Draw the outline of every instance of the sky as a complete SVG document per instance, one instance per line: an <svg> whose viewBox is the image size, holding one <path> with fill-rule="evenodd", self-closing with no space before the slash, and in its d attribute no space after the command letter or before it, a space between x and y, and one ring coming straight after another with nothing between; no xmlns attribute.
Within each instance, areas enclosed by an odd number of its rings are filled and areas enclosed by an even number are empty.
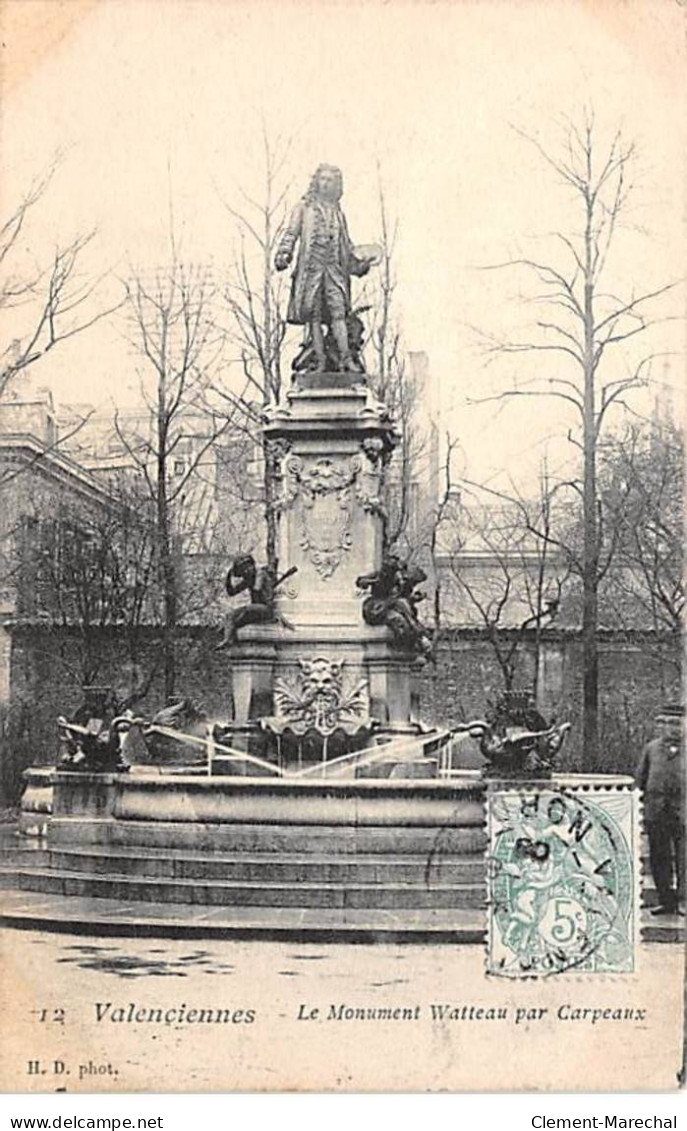
<svg viewBox="0 0 687 1131"><path fill-rule="evenodd" d="M195 0L4 0L2 7L1 201L4 214L58 149L65 156L26 234L25 254L34 255L79 231L98 229L84 265L95 273L155 269L168 256L169 204L184 257L226 269L236 237L223 200L241 205L240 190L259 190L262 132L294 138L289 168L294 204L322 160L341 165L345 180L344 205L354 242L369 243L379 238L378 167L383 178L389 210L398 218L396 305L407 348L428 352L432 379L427 408L461 441L460 470L472 478L497 480L505 471L531 482L543 455L564 462L573 450L563 438L574 421L560 401L473 405L471 401L508 384L516 362L485 369L474 327L491 332L521 315L525 279L483 267L549 247L552 230L576 230L569 197L521 130L555 151L565 116L577 121L591 105L602 142L619 127L638 144L630 227L618 232L612 277L627 294L685 275L685 8L675 0L499 0L412 3ZM132 402L136 394L135 359L117 320L65 345L35 367L32 383L51 388L57 401ZM657 345L675 356L655 370L659 391L682 386L684 327L679 321L663 324ZM677 291L659 313L683 315L685 298Z"/></svg>

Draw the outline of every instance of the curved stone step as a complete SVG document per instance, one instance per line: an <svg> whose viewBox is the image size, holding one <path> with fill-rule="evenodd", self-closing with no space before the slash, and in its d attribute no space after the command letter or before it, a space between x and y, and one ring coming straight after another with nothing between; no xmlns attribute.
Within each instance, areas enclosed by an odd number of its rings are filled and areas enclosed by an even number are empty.
<svg viewBox="0 0 687 1131"><path fill-rule="evenodd" d="M42 930L93 936L219 937L313 940L324 942L430 942L446 944L482 943L485 933L485 913L478 909L390 909L231 907L204 907L186 904L166 904L11 890L4 889L0 901L0 925L10 928ZM685 917L654 918L644 909L641 918L641 935L644 943L683 944L685 937Z"/></svg>
<svg viewBox="0 0 687 1131"><path fill-rule="evenodd" d="M478 907L484 904L484 887L479 884L356 884L299 882L295 884L269 881L224 881L202 882L195 879L162 880L132 877L120 874L90 875L74 871L33 868L14 869L2 866L0 870L0 881L6 887L29 891L162 903L192 904L198 906L271 906L277 908L435 908Z"/></svg>
<svg viewBox="0 0 687 1131"><path fill-rule="evenodd" d="M15 867L30 866L50 866L50 854L47 847L38 848L33 845L29 848L25 848L20 844L16 846L12 845L8 846L6 842L2 847L1 860L3 865L7 866L11 865Z"/></svg>
<svg viewBox="0 0 687 1131"><path fill-rule="evenodd" d="M410 910L243 908L199 908L169 904L134 904L112 899L93 900L71 896L53 896L22 892L5 892L0 913L0 925L17 929L35 929L100 937L225 938L255 938L296 941L382 943L400 942L461 944L482 943L485 936L484 912L455 909Z"/></svg>
<svg viewBox="0 0 687 1131"><path fill-rule="evenodd" d="M335 855L313 854L192 854L159 850L128 848L107 849L101 848L67 849L49 850L40 861L25 856L18 860L10 852L5 864L36 867L40 864L52 869L83 872L90 874L116 873L156 879L194 879L203 881L230 880L327 883L392 884L437 882L454 883L484 882L485 866L483 858L464 858L435 853L427 856Z"/></svg>
<svg viewBox="0 0 687 1131"><path fill-rule="evenodd" d="M486 847L486 833L479 827L433 826L341 826L284 824L205 824L193 822L174 822L55 817L50 825L50 848L108 846L113 848L132 847L229 854L278 853L300 853L344 856L351 855L416 855L427 857L430 853L450 855L482 855Z"/></svg>

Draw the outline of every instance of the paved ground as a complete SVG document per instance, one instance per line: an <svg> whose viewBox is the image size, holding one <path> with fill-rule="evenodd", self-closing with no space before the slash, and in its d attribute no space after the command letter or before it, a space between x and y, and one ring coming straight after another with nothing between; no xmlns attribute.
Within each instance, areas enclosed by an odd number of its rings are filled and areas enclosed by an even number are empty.
<svg viewBox="0 0 687 1131"><path fill-rule="evenodd" d="M680 1056L682 948L669 944L641 946L639 975L614 980L573 977L514 983L484 976L482 946L331 945L252 941L216 941L98 938L34 931L0 931L4 972L0 1019L0 1084L4 1090L67 1091L154 1090L185 1091L294 1088L507 1089L547 1084L559 1088L672 1088Z"/></svg>

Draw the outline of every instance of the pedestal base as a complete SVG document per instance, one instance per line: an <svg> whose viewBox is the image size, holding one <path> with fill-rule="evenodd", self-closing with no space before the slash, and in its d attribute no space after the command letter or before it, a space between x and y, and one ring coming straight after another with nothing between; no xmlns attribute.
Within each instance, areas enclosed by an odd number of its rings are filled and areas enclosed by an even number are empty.
<svg viewBox="0 0 687 1131"><path fill-rule="evenodd" d="M314 626L305 633L270 625L249 627L240 631L240 640L233 646L230 656L232 679L232 720L230 730L238 744L255 737L260 728L279 730L278 719L283 719L283 730L304 734L311 729L326 734L341 730L347 735L371 739L371 744L420 733L416 682L419 669L414 656L395 647L388 629L362 625L353 629L336 629L326 625Z"/></svg>

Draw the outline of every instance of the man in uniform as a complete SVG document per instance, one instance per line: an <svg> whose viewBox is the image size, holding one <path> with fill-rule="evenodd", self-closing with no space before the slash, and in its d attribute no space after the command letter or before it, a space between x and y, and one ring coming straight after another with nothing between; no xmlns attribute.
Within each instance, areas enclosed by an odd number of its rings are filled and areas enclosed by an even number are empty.
<svg viewBox="0 0 687 1131"><path fill-rule="evenodd" d="M636 775L639 787L644 791L644 818L649 841L651 870L660 903L651 912L658 916L679 913L679 903L684 900L684 824L683 801L684 749L684 709L679 706L665 708L656 718L657 734L644 748Z"/></svg>

